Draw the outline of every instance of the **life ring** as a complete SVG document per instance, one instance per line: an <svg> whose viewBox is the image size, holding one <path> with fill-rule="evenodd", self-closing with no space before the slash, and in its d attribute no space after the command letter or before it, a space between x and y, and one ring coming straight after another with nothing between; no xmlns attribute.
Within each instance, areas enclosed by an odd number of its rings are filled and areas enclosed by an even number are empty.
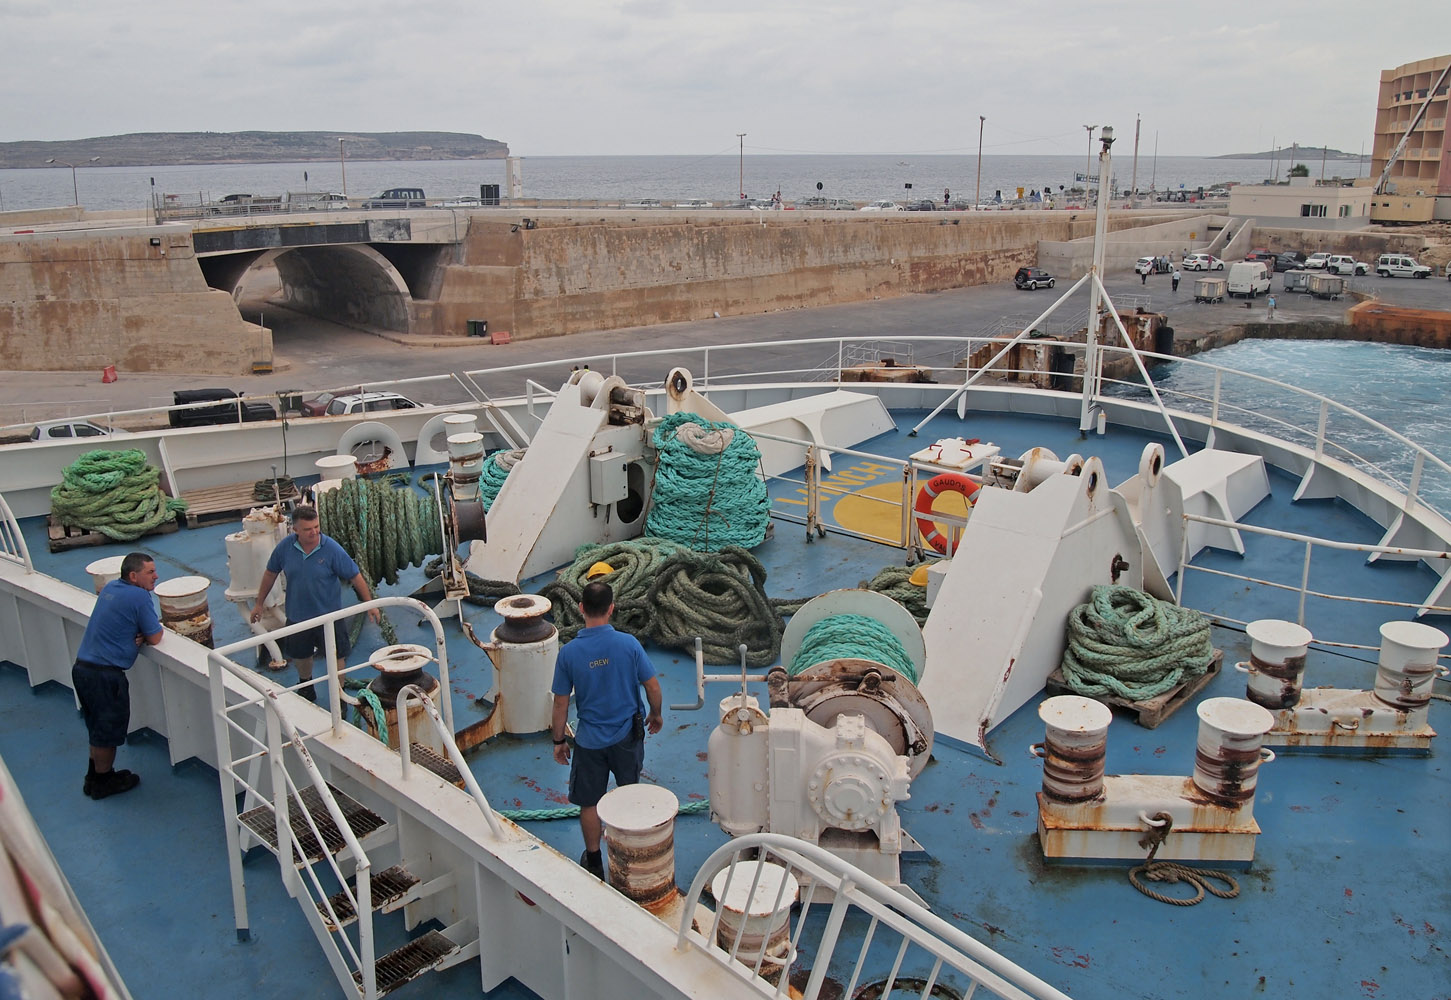
<svg viewBox="0 0 1451 1000"><path fill-rule="evenodd" d="M979 489L978 484L960 474L944 473L934 477L920 488L914 504L914 512L920 516L916 520L917 527L924 541L939 553L947 554L947 538L939 531L932 517L934 499L944 491L953 491L962 494L970 512L974 498Z"/></svg>

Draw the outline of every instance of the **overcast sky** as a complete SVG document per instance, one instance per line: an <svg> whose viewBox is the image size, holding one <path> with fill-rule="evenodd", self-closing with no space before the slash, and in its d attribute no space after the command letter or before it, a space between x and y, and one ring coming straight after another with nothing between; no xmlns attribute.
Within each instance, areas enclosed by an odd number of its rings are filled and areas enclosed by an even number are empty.
<svg viewBox="0 0 1451 1000"><path fill-rule="evenodd" d="M439 130L475 133L507 142L516 155L733 153L743 131L747 153L976 153L979 115L986 116L984 152L1003 154L1075 154L1088 149L1084 125L1112 123L1127 146L1140 113L1146 151L1157 133L1159 155L1212 155L1299 144L1369 152L1379 72L1451 51L1451 5L1440 0L1380 8L1363 0L1219 2L930 2L908 3L657 0L347 0L210 0L1 0L0 140L81 138L141 131L319 130L360 131Z"/></svg>

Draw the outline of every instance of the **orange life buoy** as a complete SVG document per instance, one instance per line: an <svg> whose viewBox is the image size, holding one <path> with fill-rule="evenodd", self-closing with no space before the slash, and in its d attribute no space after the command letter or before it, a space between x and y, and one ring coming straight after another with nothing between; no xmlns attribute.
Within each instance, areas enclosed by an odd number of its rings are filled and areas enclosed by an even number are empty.
<svg viewBox="0 0 1451 1000"><path fill-rule="evenodd" d="M950 490L963 496L970 513L974 497L979 489L978 484L960 474L944 473L934 477L921 487L914 502L914 512L919 515L915 522L924 541L940 553L947 554L947 538L940 532L932 518L934 499L944 491Z"/></svg>

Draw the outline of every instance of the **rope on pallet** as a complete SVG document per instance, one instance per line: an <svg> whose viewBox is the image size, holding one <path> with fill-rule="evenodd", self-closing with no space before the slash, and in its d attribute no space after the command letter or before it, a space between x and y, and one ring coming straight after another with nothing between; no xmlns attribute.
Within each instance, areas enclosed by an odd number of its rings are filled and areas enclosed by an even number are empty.
<svg viewBox="0 0 1451 1000"><path fill-rule="evenodd" d="M166 497L159 484L160 471L147 464L145 454L136 448L115 451L97 450L86 452L62 472L62 480L51 491L52 515L57 523L101 533L116 541L134 541L187 509L186 500Z"/></svg>
<svg viewBox="0 0 1451 1000"><path fill-rule="evenodd" d="M252 499L256 502L267 504L272 504L293 494L296 489L294 481L290 476L283 475L278 477L259 480L254 483Z"/></svg>
<svg viewBox="0 0 1451 1000"><path fill-rule="evenodd" d="M705 661L715 664L739 663L739 645L747 645L747 666L769 666L778 655L784 623L765 593L766 568L745 548L731 546L716 552L696 552L667 539L647 537L629 541L582 546L569 566L539 592L553 603L552 615L564 643L572 639L584 625L578 604L591 569L602 562L613 569L604 579L614 591L616 609L613 624L618 629L664 647L693 650L696 637L702 637Z"/></svg>
<svg viewBox="0 0 1451 1000"><path fill-rule="evenodd" d="M1078 694L1090 697L1111 695L1135 702L1152 698L1208 671L1213 655L1209 623L1200 612L1156 599L1132 587L1100 585L1094 587L1089 601L1073 609L1069 616L1066 651L1061 665L1067 687Z"/></svg>
<svg viewBox="0 0 1451 1000"><path fill-rule="evenodd" d="M860 614L838 614L823 618L808 629L794 658L787 668L789 676L796 676L819 663L849 658L870 660L890 667L914 685L918 682L918 671L899 638L878 620Z"/></svg>
<svg viewBox="0 0 1451 1000"><path fill-rule="evenodd" d="M749 433L727 422L711 421L692 413L676 413L664 417L654 430L652 441L658 454L651 507L646 524L646 534L679 542L701 551L718 551L730 546L752 549L764 541L769 521L769 499L764 481L758 474L761 453Z"/></svg>

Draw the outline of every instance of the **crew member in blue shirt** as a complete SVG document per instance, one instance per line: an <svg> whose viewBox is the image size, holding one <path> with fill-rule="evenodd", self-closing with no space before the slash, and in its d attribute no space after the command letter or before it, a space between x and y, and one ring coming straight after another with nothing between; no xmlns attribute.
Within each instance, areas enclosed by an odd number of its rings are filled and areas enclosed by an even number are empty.
<svg viewBox="0 0 1451 1000"><path fill-rule="evenodd" d="M296 508L292 515L293 534L279 543L271 553L261 580L251 618L254 623L261 619L266 599L279 574L286 576L285 616L289 625L340 610L342 604L339 582L349 583L361 603L372 599L368 585L356 563L335 540L321 532L319 517L315 508L303 505ZM299 682L307 682L313 678L313 656L325 652L325 637L321 625L283 638L279 643L284 655L297 670ZM342 620L333 622L338 669L344 669L351 645ZM308 700L317 702L315 687L308 685L297 692ZM380 619L379 610L370 609L367 616L376 624Z"/></svg>
<svg viewBox="0 0 1451 1000"><path fill-rule="evenodd" d="M551 691L554 695L552 726L554 759L560 764L570 764L568 800L580 807L580 824L586 848L580 864L598 878L604 878L600 845L602 829L596 806L606 791L611 772L619 786L638 782L643 764L645 730L656 735L663 726L661 688L655 670L638 640L629 634L617 632L610 623L614 608L612 587L599 580L585 585L579 606L586 625L558 654ZM578 720L573 757L565 735L571 691L574 695ZM638 690L643 686L649 705L648 715L643 715Z"/></svg>
<svg viewBox="0 0 1451 1000"><path fill-rule="evenodd" d="M135 663L141 644L156 645L162 640L162 628L151 594L157 582L157 571L152 556L134 551L123 558L119 579L107 583L98 595L77 652L72 672L73 685L88 732L89 764L82 791L95 800L132 790L141 782L139 776L128 770L113 769L117 749L127 738L130 711L128 671Z"/></svg>

